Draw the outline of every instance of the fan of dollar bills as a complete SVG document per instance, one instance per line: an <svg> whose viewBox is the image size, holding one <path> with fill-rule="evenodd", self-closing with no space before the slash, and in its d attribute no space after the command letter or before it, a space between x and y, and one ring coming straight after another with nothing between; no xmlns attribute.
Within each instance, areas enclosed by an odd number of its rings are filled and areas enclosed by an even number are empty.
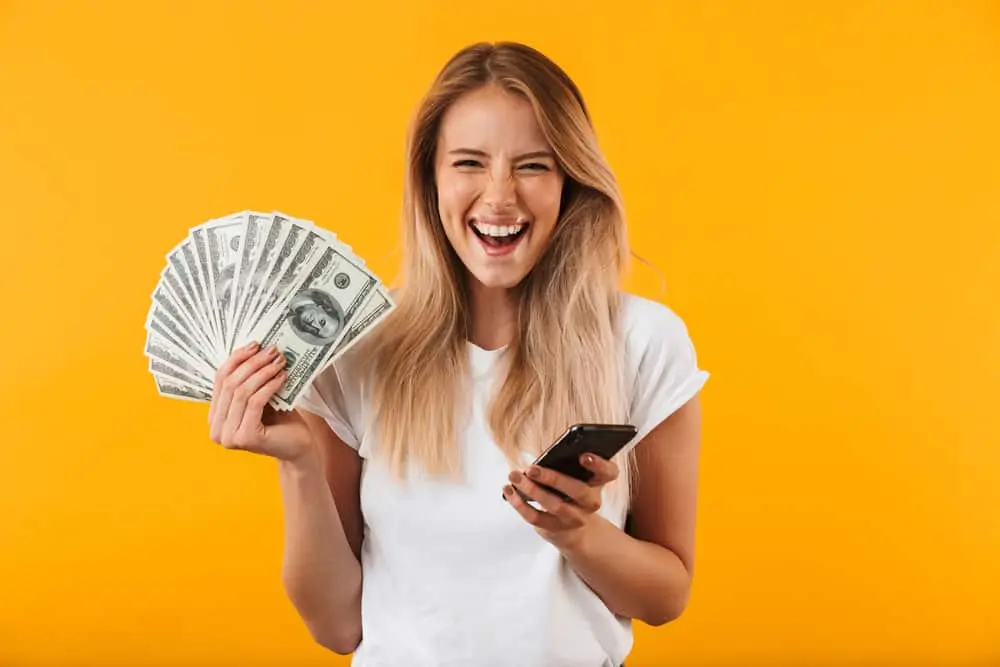
<svg viewBox="0 0 1000 667"><path fill-rule="evenodd" d="M290 410L300 394L320 371L375 327L394 306L387 289L348 246L339 241L334 234L308 221L273 212L242 211L192 227L187 237L167 254L167 263L154 290L146 324L145 352L159 395L190 401L210 402L217 368L240 346L255 340L264 348L274 343L286 358L287 381L269 403L277 410Z"/></svg>

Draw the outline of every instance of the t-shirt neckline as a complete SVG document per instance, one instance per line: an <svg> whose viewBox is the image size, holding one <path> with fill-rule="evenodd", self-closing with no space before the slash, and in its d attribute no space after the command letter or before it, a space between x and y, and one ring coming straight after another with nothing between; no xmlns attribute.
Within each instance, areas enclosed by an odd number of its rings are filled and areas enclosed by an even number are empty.
<svg viewBox="0 0 1000 667"><path fill-rule="evenodd" d="M490 371L498 358L510 347L506 345L493 349L487 349L467 340L465 345L469 351L471 363L476 375L479 376Z"/></svg>

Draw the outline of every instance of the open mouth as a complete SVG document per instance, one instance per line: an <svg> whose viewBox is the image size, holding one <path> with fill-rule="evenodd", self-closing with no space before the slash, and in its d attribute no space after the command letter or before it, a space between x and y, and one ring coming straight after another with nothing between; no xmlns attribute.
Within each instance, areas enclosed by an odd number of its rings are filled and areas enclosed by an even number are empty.
<svg viewBox="0 0 1000 667"><path fill-rule="evenodd" d="M528 223L523 222L507 225L493 225L474 220L470 223L470 227L483 244L495 248L503 248L514 245L525 233L529 226Z"/></svg>

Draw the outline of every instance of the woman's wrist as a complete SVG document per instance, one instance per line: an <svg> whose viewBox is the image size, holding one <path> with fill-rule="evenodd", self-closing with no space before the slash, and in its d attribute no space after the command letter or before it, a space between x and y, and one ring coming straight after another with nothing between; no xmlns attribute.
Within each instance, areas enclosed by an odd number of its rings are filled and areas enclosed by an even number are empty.
<svg viewBox="0 0 1000 667"><path fill-rule="evenodd" d="M563 531L557 535L553 535L551 540L564 557L571 558L584 557L591 552L594 544L602 539L602 535L608 527L613 527L606 519L599 514L589 514L581 526L568 531Z"/></svg>

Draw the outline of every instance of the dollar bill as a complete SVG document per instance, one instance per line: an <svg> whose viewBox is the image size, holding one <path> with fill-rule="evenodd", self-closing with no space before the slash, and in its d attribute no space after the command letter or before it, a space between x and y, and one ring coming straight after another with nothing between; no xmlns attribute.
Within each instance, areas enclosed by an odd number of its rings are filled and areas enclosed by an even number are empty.
<svg viewBox="0 0 1000 667"><path fill-rule="evenodd" d="M327 246L319 260L283 305L273 322L263 322L259 338L262 348L275 344L286 359L287 380L272 401L274 407L287 410L294 404L297 398L316 374L327 362L332 352L350 327L377 284L377 280L363 268L343 255L335 247Z"/></svg>
<svg viewBox="0 0 1000 667"><path fill-rule="evenodd" d="M152 300L160 307L180 326L194 343L202 349L212 349L212 343L203 330L187 311L186 307L180 304L186 303L185 297L177 295L180 288L176 281L176 277L171 274L169 265L161 276L161 280L155 287Z"/></svg>
<svg viewBox="0 0 1000 667"><path fill-rule="evenodd" d="M202 372L209 377L214 376L218 366L210 356L198 344L194 342L177 322L168 313L157 304L151 309L147 320L146 329L157 333L164 339L169 341L175 348L188 354L196 360L198 364L203 364Z"/></svg>
<svg viewBox="0 0 1000 667"><path fill-rule="evenodd" d="M219 359L228 356L227 341L230 335L227 316L233 296L233 282L243 234L245 213L238 213L230 216L205 223L202 227L207 240L209 263L210 282L214 295L212 310L219 334L215 347Z"/></svg>
<svg viewBox="0 0 1000 667"><path fill-rule="evenodd" d="M144 351L147 357L160 361L184 373L197 379L210 387L212 386L213 378L199 362L181 349L167 336L160 333L157 329L147 328L147 338Z"/></svg>
<svg viewBox="0 0 1000 667"><path fill-rule="evenodd" d="M228 351L233 350L233 340L237 333L237 314L246 292L246 288L261 239L264 227L270 223L271 215L252 211L247 213L241 246L238 255L234 275L234 281L233 296L229 304L228 318L229 338L226 342Z"/></svg>
<svg viewBox="0 0 1000 667"><path fill-rule="evenodd" d="M320 234L311 229L306 229L304 239L271 289L261 306L260 315L252 327L246 330L235 343L236 348L256 338L264 322L274 317L296 288L322 258L329 246Z"/></svg>
<svg viewBox="0 0 1000 667"><path fill-rule="evenodd" d="M198 388L193 387L175 379L154 373L153 376L159 394L166 397L203 403L207 403L211 402L212 397L210 393Z"/></svg>
<svg viewBox="0 0 1000 667"><path fill-rule="evenodd" d="M346 353L356 341L361 340L365 332L377 324L396 306L388 293L383 287L379 286L374 290L366 301L357 317L348 329L346 334L341 338L330 357L331 362Z"/></svg>
<svg viewBox="0 0 1000 667"><path fill-rule="evenodd" d="M219 326L215 317L215 307L216 299L211 278L210 260L207 237L204 228L194 228L189 232L192 240L204 290L206 301L204 305L213 340L217 346L220 338Z"/></svg>
<svg viewBox="0 0 1000 667"><path fill-rule="evenodd" d="M202 246L200 250L193 233L189 233L188 237L180 246L194 286L196 290L196 297L199 313L206 327L206 333L213 342L217 339L217 333L214 329L214 323L210 313L211 301L207 283L207 247L204 240L204 236L200 236Z"/></svg>
<svg viewBox="0 0 1000 667"><path fill-rule="evenodd" d="M203 381L197 377L190 375L184 371L175 367L168 363L155 358L150 358L148 364L148 370L154 374L173 379L174 380L202 390L208 393L212 393L212 384Z"/></svg>
<svg viewBox="0 0 1000 667"><path fill-rule="evenodd" d="M265 280L268 270L275 260L281 249L284 238L289 228L289 220L282 216L273 214L265 221L261 239L253 267L249 272L235 320L234 330L238 336L242 333L251 313L255 308L258 296Z"/></svg>
<svg viewBox="0 0 1000 667"><path fill-rule="evenodd" d="M286 230L273 263L268 267L257 299L245 321L243 331L251 331L255 329L261 317L266 311L266 306L273 296L281 278L289 265L293 261L299 261L298 256L299 249L306 240L306 233L311 227L303 221L275 214L276 220L286 220Z"/></svg>
<svg viewBox="0 0 1000 667"><path fill-rule="evenodd" d="M172 278L171 285L185 310L191 319L197 326L200 331L207 331L207 322L202 314L200 309L198 292L191 275L182 249L184 244L182 242L167 255L168 266L164 273Z"/></svg>
<svg viewBox="0 0 1000 667"><path fill-rule="evenodd" d="M255 301L250 307L243 324L243 332L252 331L264 312L264 305L270 297L282 274L297 254L300 246L305 239L306 226L301 224L296 220L275 215L276 221L282 221L282 225L285 229L278 244L274 259L267 268Z"/></svg>

